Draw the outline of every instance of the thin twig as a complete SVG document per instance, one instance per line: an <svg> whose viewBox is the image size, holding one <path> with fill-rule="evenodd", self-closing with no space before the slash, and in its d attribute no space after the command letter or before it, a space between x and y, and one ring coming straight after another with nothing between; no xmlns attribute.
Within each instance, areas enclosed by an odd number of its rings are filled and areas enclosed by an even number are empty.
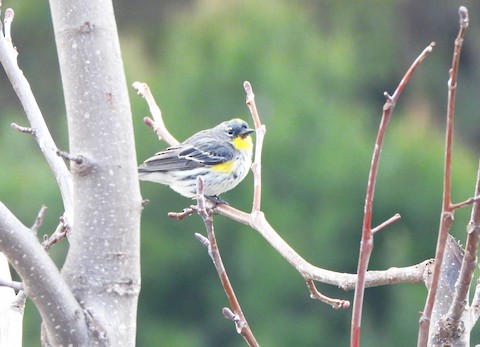
<svg viewBox="0 0 480 347"><path fill-rule="evenodd" d="M439 283L442 261L444 256L447 237L453 221L455 207L451 201L451 172L452 150L455 108L457 79L460 55L464 37L468 26L468 12L466 8L462 6L459 9L460 24L459 32L455 41L454 50L452 61L452 66L449 73L450 77L448 83L448 96L445 149L444 172L444 182L443 189L442 210L437 242L435 256L435 264L432 276L432 282L429 289L424 309L419 320L419 333L417 343L417 347L423 347L427 345L428 340L431 316Z"/></svg>
<svg viewBox="0 0 480 347"><path fill-rule="evenodd" d="M81 156L76 156L69 153L65 151L57 150L56 153L58 156L70 161L71 161L79 165L83 163L84 158Z"/></svg>
<svg viewBox="0 0 480 347"><path fill-rule="evenodd" d="M91 172L94 166L91 160L89 160L86 156L82 155L74 155L70 153L63 151L57 150L56 152L58 156L63 158L72 162L71 171L76 174L82 176L86 175Z"/></svg>
<svg viewBox="0 0 480 347"><path fill-rule="evenodd" d="M210 247L210 243L208 239L206 237L199 233L195 233L194 235L196 239L206 247Z"/></svg>
<svg viewBox="0 0 480 347"><path fill-rule="evenodd" d="M73 217L72 185L70 173L66 165L56 154L56 146L46 124L40 109L32 91L29 83L18 65L17 60L18 53L12 43L11 31L11 27L14 17L14 11L10 9L5 10L4 27L4 33L0 35L0 61L22 105L31 127L34 131L35 138L42 152L54 175L60 189L65 211L65 215L70 221ZM12 125L18 130L22 128Z"/></svg>
<svg viewBox="0 0 480 347"><path fill-rule="evenodd" d="M208 236L208 243L204 240L199 240L208 247L209 253L226 294L233 312L234 314L232 319L235 323L237 332L243 336L243 337L250 346L259 346L252 332L244 315L228 276L222 260L214 232L213 219L213 214L211 210L207 211L206 207L205 198L203 194L203 180L202 176L198 176L197 181L197 212L204 222ZM200 238L196 236L198 240Z"/></svg>
<svg viewBox="0 0 480 347"><path fill-rule="evenodd" d="M307 288L308 288L310 292L310 297L313 299L319 300L331 306L332 308L337 309L346 309L350 307L350 303L348 300L338 299L334 299L326 296L320 293L317 289L313 280L306 280Z"/></svg>
<svg viewBox="0 0 480 347"><path fill-rule="evenodd" d="M26 133L28 134L35 135L35 132L33 128L29 127L24 127L19 125L15 123L11 123L11 128L15 130L22 133Z"/></svg>
<svg viewBox="0 0 480 347"><path fill-rule="evenodd" d="M454 210L470 205L476 202L480 201L480 196L477 196L469 198L468 199L459 203L452 203L450 206L451 209Z"/></svg>
<svg viewBox="0 0 480 347"><path fill-rule="evenodd" d="M246 103L249 109L253 119L255 127L256 132L255 151L254 162L252 165L252 170L254 177L254 190L252 208L252 213L260 212L261 206L261 157L263 149L263 144L264 138L266 131L265 125L262 125L257 109L255 101L255 96L250 82L245 81L243 85L246 93Z"/></svg>
<svg viewBox="0 0 480 347"><path fill-rule="evenodd" d="M373 205L376 180L380 156L385 135L393 110L401 93L407 84L416 68L433 49L434 43L431 43L417 58L410 67L400 82L392 97L385 93L387 99L383 109L383 113L376 140L372 158L366 193L360 250L357 272L358 276L354 297L351 328L351 347L358 347L360 344L360 326L362 313L365 284L365 273L367 272L369 260L373 249L373 235L371 227Z"/></svg>
<svg viewBox="0 0 480 347"><path fill-rule="evenodd" d="M178 220L182 220L187 217L195 213L195 209L191 208L186 208L181 212L169 212L167 217Z"/></svg>
<svg viewBox="0 0 480 347"><path fill-rule="evenodd" d="M55 244L67 237L70 232L70 228L68 224L66 222L63 216L61 217L60 218L60 222L53 234L49 237L47 236L49 235L44 235L44 240L42 243L43 248L47 251Z"/></svg>
<svg viewBox="0 0 480 347"><path fill-rule="evenodd" d="M147 117L144 118L144 122L154 130L160 140L163 140L171 146L176 145L180 142L167 130L165 126L160 108L158 106L147 84L139 82L134 82L133 87L137 92L141 96L146 100L153 118L153 120Z"/></svg>
<svg viewBox="0 0 480 347"><path fill-rule="evenodd" d="M401 218L400 214L397 213L389 219L371 230L372 235L374 235L379 231L392 224L397 221Z"/></svg>
<svg viewBox="0 0 480 347"><path fill-rule="evenodd" d="M13 9L9 8L7 8L5 12L4 21L4 36L6 40L10 47L8 48L11 50L12 56L16 59L18 55L18 53L16 49L13 45L13 43L11 33L11 28L13 21L14 17L14 13Z"/></svg>
<svg viewBox="0 0 480 347"><path fill-rule="evenodd" d="M23 290L23 286L22 282L12 281L10 281L3 279L0 278L0 286L4 287L8 287L13 289L16 290Z"/></svg>
<svg viewBox="0 0 480 347"><path fill-rule="evenodd" d="M48 209L45 205L42 205L40 209L34 222L34 223L30 229L36 234L38 234L38 232L42 224L45 217L46 213Z"/></svg>

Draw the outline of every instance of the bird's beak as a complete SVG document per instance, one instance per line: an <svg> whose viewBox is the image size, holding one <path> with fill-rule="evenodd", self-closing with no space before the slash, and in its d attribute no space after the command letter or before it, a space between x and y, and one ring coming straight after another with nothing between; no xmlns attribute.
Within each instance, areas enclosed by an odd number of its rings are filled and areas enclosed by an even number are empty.
<svg viewBox="0 0 480 347"><path fill-rule="evenodd" d="M240 134L239 135L243 138L252 133L256 130L248 128L243 130L242 130Z"/></svg>

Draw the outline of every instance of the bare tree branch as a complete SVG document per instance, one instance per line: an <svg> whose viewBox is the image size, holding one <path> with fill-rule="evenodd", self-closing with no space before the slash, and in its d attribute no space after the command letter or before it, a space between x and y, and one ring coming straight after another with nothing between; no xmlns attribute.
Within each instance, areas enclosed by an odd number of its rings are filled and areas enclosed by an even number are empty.
<svg viewBox="0 0 480 347"><path fill-rule="evenodd" d="M197 179L197 206L194 208L204 222L208 235L208 239L206 239L197 234L196 237L200 241L208 248L208 252L217 271L218 275L226 294L233 312L224 308L223 312L225 317L231 320L235 323L237 332L243 336L248 345L252 347L259 346L244 315L229 278L223 263L218 245L215 236L213 222L213 211L206 208L205 198L203 194L203 179L200 175Z"/></svg>
<svg viewBox="0 0 480 347"><path fill-rule="evenodd" d="M152 128L159 138L161 140L163 140L167 143L172 146L178 144L179 142L167 129L164 123L161 111L154 98L149 87L146 83L134 82L133 87L137 92L141 96L146 100L151 112L153 119L146 117L144 119L145 124L146 124Z"/></svg>
<svg viewBox="0 0 480 347"><path fill-rule="evenodd" d="M87 344L85 339L88 335L88 330L83 317L82 309L78 303L53 262L41 246L33 233L18 220L1 202L0 205L0 250L5 254L16 271L22 279L26 294L33 300L39 311L45 325L59 334L69 335L69 344L76 346L83 346ZM51 336L53 340L51 342L55 344L55 336Z"/></svg>
<svg viewBox="0 0 480 347"><path fill-rule="evenodd" d="M480 226L480 204L477 200L473 206L470 221L467 226L467 240L459 277L455 285L455 290L451 304L448 313L442 318L443 326L448 326L449 330L445 343L449 343L453 346L458 345L459 341L465 342L469 340L470 332L476 323L475 315L471 317L470 312L466 310L468 301L468 295L470 287L477 264L477 256L479 240ZM477 173L477 181L475 191L475 196L480 195L480 161ZM476 306L474 301L473 306Z"/></svg>
<svg viewBox="0 0 480 347"><path fill-rule="evenodd" d="M379 162L382 147L387 128L394 108L400 95L417 67L433 49L434 43L431 43L417 58L410 67L400 82L392 97L385 93L387 100L383 108L383 113L376 140L372 158L370 171L367 186L367 191L365 200L364 215L357 273L358 274L354 297L351 327L351 338L350 343L351 347L358 347L360 344L360 326L363 306L363 302L365 286L365 275L367 271L369 261L373 248L373 234L371 225L372 217L374 195ZM390 224L387 220L383 225Z"/></svg>
<svg viewBox="0 0 480 347"><path fill-rule="evenodd" d="M254 177L254 190L252 208L252 214L260 211L261 205L261 157L263 149L263 144L264 138L266 131L265 125L262 125L257 109L255 101L255 96L250 82L246 81L244 83L244 89L246 93L246 103L249 109L252 116L253 121L254 121L256 138L255 145L255 152L254 161L252 165L252 170Z"/></svg>
<svg viewBox="0 0 480 347"><path fill-rule="evenodd" d="M357 274L341 273L324 269L313 265L300 256L275 230L269 223L262 212L255 214L255 216L226 205L219 205L214 209L221 214L236 221L250 226L259 232L271 246L295 268L306 281L310 279L324 283L337 286L344 290L350 290L354 289L357 278ZM426 272L428 272L432 263L431 258L415 265L400 268L394 267L384 271L368 271L366 276L365 287L372 287L390 284L405 283L423 283Z"/></svg>
<svg viewBox="0 0 480 347"><path fill-rule="evenodd" d="M65 163L56 155L57 147L48 129L42 114L34 96L30 86L22 71L17 64L17 52L12 43L10 29L14 14L12 9L5 10L5 20L4 35L0 35L0 61L23 107L32 129L24 128L14 126L17 130L29 132L33 134L44 156L52 171L60 189L65 211L65 216L69 221L73 218L72 214L73 212L72 193L71 176Z"/></svg>
<svg viewBox="0 0 480 347"><path fill-rule="evenodd" d="M47 211L47 207L44 205L42 205L33 224L31 228L30 228L34 234L37 234L42 224L45 217Z"/></svg>
<svg viewBox="0 0 480 347"><path fill-rule="evenodd" d="M461 318L465 311L466 305L468 301L468 294L473 277L473 274L476 268L478 247L480 228L480 204L477 200L473 205L470 221L467 226L467 242L465 246L465 254L463 258L462 266L458 280L455 286L455 295L449 310L447 319L450 319L454 327L458 325ZM480 161L477 173L477 183L475 189L475 194L476 196L480 194Z"/></svg>
<svg viewBox="0 0 480 347"><path fill-rule="evenodd" d="M451 228L453 221L454 213L456 206L452 204L451 197L451 166L454 122L457 78L461 48L468 24L468 12L466 8L462 6L459 9L460 25L459 32L455 43L449 82L448 83L448 97L447 114L445 148L444 173L444 181L441 217L435 255L435 264L432 276L432 282L429 289L424 309L419 320L419 333L417 343L417 347L422 347L426 346L429 338L430 322L437 292L443 258L448 234Z"/></svg>

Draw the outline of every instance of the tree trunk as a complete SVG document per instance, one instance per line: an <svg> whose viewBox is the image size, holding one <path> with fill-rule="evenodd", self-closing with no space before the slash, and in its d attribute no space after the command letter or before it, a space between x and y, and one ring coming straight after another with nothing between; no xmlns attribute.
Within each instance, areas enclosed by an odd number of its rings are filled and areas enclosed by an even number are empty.
<svg viewBox="0 0 480 347"><path fill-rule="evenodd" d="M83 309L92 334L89 345L135 346L137 302L140 286L139 234L141 206L131 113L112 3L108 0L89 1L63 0L50 0L53 21L65 99L68 122L70 154L79 158L78 162L72 161L71 167L73 183L73 228L69 239L70 247L62 272L63 276ZM47 331L47 337L54 332Z"/></svg>

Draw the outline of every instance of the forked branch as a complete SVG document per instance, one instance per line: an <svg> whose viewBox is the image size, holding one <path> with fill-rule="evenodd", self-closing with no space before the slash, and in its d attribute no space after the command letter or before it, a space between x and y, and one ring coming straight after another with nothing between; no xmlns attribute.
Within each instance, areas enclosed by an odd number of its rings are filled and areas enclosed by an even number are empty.
<svg viewBox="0 0 480 347"><path fill-rule="evenodd" d="M10 9L5 10L4 27L4 32L0 34L0 61L22 105L31 127L23 127L13 124L12 127L18 131L29 133L34 136L42 152L54 175L60 189L65 211L65 216L69 223L72 219L73 210L72 195L72 186L70 173L65 163L56 154L57 148L53 139L48 129L40 109L37 103L28 81L19 67L17 61L18 54L12 42L11 27L14 17L14 11Z"/></svg>
<svg viewBox="0 0 480 347"><path fill-rule="evenodd" d="M464 37L468 26L468 12L466 8L462 6L459 9L460 26L458 35L455 41L452 65L449 73L450 77L448 83L448 97L445 146L444 173L442 208L440 223L435 254L435 265L433 271L431 284L428 293L424 309L419 320L419 333L417 343L417 347L423 347L427 345L433 309L439 284L440 273L448 235L452 225L455 209L465 204L452 204L451 197L451 176L452 154L453 136L457 79L460 55Z"/></svg>
<svg viewBox="0 0 480 347"><path fill-rule="evenodd" d="M405 88L413 73L418 66L433 49L434 43L432 42L417 58L412 64L400 82L392 97L384 92L387 99L384 105L382 117L375 143L367 186L367 191L365 201L363 225L357 273L358 275L354 298L351 328L351 347L358 347L360 344L360 327L363 305L366 276L369 261L373 248L373 233L379 231L377 227L373 232L371 225L372 219L373 203L380 156L385 136L393 110L404 88ZM387 225L398 218L393 217L389 221L382 223L382 227Z"/></svg>
<svg viewBox="0 0 480 347"><path fill-rule="evenodd" d="M223 309L224 316L235 323L237 332L242 335L250 347L255 347L259 346L244 315L228 276L222 260L214 232L213 219L213 211L209 209L207 211L205 197L203 193L203 180L200 175L197 179L197 206L193 207L203 220L207 231L208 239L206 239L197 233L196 236L208 249L209 254L217 271L217 273L224 289L230 304L231 310L228 307Z"/></svg>
<svg viewBox="0 0 480 347"><path fill-rule="evenodd" d="M33 300L41 315L44 323L53 331L70 331L69 340L72 345L80 346L85 345L85 339L88 334L88 329L83 318L83 311L52 260L39 243L34 233L20 222L4 205L0 202L0 234L2 241L0 245L0 250L5 254L16 271L22 279L22 284L27 295ZM56 337L52 337L52 343L56 342Z"/></svg>
<svg viewBox="0 0 480 347"><path fill-rule="evenodd" d="M149 106L153 119L146 117L144 119L145 124L152 128L159 138L161 140L163 140L171 146L179 144L179 142L167 129L164 123L161 111L159 107L155 101L153 96L149 87L146 83L134 82L132 87L137 91L138 95L142 96L146 101Z"/></svg>

